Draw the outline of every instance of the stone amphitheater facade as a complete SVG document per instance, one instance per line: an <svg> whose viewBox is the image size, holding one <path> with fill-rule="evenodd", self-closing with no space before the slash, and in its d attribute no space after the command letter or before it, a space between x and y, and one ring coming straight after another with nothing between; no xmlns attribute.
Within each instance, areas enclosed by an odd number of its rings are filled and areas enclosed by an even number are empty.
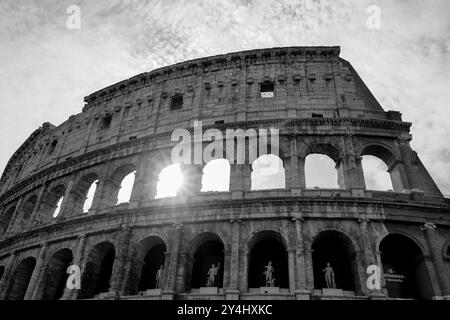
<svg viewBox="0 0 450 320"><path fill-rule="evenodd" d="M450 296L450 201L444 197L411 147L410 123L403 122L399 111L384 111L349 62L339 57L340 47L286 47L239 52L188 61L141 74L86 96L84 109L57 127L47 122L32 134L11 157L0 180L0 299L359 299L441 299ZM200 192L203 164L181 166L188 186L175 197L155 199L159 172L171 163L172 131L178 128L192 128L195 120L201 120L205 129L279 128L279 155L285 171L285 189L251 190L252 163L230 165L230 187L228 192ZM340 189L307 189L305 182L305 158L312 153L327 155L335 161ZM388 165L394 191L366 190L361 160L364 155L377 156ZM134 171L135 178L130 201L116 205L121 180ZM382 267L382 288L370 290L367 286L367 267L373 264ZM215 260L222 262L215 285L205 290L202 275ZM328 260L334 266L337 290L323 290L323 268ZM81 289L69 289L66 285L67 269L72 264L81 268ZM276 285L268 289L260 278L268 259L274 261ZM98 181L92 205L87 213L82 208L89 186ZM155 290L154 276L160 264L164 266L161 287ZM266 99L260 94L264 85L274 96ZM58 216L52 217L58 201L62 198Z"/></svg>

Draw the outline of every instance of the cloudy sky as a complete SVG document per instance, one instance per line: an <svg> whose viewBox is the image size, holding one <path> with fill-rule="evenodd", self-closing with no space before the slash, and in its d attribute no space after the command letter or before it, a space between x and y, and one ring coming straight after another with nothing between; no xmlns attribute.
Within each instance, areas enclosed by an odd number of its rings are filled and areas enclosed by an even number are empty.
<svg viewBox="0 0 450 320"><path fill-rule="evenodd" d="M83 97L99 89L142 72L181 61L205 56L249 49L279 46L340 45L342 57L350 61L385 109L402 111L404 120L413 122L413 146L443 192L450 195L450 0L356 0L352 1L316 0L166 1L130 1L0 0L0 131L1 137L0 171L2 172L10 156L33 131L46 121L59 125L71 115L81 112ZM81 30L67 29L67 7L77 4L81 10ZM380 7L381 29L367 28L368 8L372 4Z"/></svg>

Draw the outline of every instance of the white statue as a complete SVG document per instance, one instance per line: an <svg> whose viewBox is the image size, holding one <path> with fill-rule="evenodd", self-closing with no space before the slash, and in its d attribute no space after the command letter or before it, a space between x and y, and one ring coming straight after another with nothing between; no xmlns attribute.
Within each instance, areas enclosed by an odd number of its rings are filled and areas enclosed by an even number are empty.
<svg viewBox="0 0 450 320"><path fill-rule="evenodd" d="M325 279L327 288L331 288L335 289L336 288L335 281L334 271L329 262L328 262L326 267L321 271L325 273Z"/></svg>
<svg viewBox="0 0 450 320"><path fill-rule="evenodd" d="M273 272L275 271L271 261L269 261L267 266L265 266L265 272L264 270L266 285L266 287L274 287L274 283Z"/></svg>
<svg viewBox="0 0 450 320"><path fill-rule="evenodd" d="M208 272L208 276L207 287L211 287L214 286L215 280L215 278L218 273L220 266L220 261L216 267L215 264L212 264L212 265Z"/></svg>
<svg viewBox="0 0 450 320"><path fill-rule="evenodd" d="M163 274L164 270L163 265L161 265L156 274L156 285L155 289L159 289L161 285Z"/></svg>

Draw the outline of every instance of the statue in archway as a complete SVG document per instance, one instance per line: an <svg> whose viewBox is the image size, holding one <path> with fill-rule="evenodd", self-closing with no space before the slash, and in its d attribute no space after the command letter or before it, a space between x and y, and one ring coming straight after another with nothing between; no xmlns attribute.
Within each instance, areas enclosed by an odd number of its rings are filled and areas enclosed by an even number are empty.
<svg viewBox="0 0 450 320"><path fill-rule="evenodd" d="M336 288L335 281L334 271L329 262L327 262L327 266L321 271L325 273L325 280L327 288L331 288L334 289Z"/></svg>
<svg viewBox="0 0 450 320"><path fill-rule="evenodd" d="M161 286L161 284L163 276L164 269L163 265L161 265L156 274L156 284L155 289L159 289Z"/></svg>
<svg viewBox="0 0 450 320"><path fill-rule="evenodd" d="M210 287L214 286L215 280L216 275L217 275L220 268L220 261L216 267L215 264L212 264L212 265L208 272L208 278L206 286L209 287Z"/></svg>
<svg viewBox="0 0 450 320"><path fill-rule="evenodd" d="M265 268L264 275L265 275L266 287L274 287L274 283L275 279L273 278L274 268L271 261L269 261L267 266L263 267Z"/></svg>

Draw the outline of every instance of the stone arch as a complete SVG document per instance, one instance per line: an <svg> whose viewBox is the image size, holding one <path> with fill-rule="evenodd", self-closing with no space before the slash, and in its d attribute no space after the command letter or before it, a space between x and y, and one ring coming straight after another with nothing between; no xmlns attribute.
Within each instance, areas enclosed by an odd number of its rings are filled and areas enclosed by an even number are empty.
<svg viewBox="0 0 450 320"><path fill-rule="evenodd" d="M395 234L403 236L407 238L411 241L423 252L425 256L430 254L428 247L424 244L416 237L407 232L404 231L396 228L387 227L387 230L377 237L376 242L376 248L379 253L380 251L380 246L382 241L389 235Z"/></svg>
<svg viewBox="0 0 450 320"><path fill-rule="evenodd" d="M248 286L249 289L270 286L282 288L289 288L288 254L288 245L286 240L281 233L273 230L261 230L261 231L253 233L252 237L247 241L247 247L249 255L249 259L247 276ZM273 283L271 284L266 283L265 271L269 261L274 268L273 277Z"/></svg>
<svg viewBox="0 0 450 320"><path fill-rule="evenodd" d="M111 242L105 241L95 245L90 251L85 264L81 281L81 290L78 296L79 299L87 299L92 298L99 293L106 292L109 290L111 283L110 283L116 254L114 245Z"/></svg>
<svg viewBox="0 0 450 320"><path fill-rule="evenodd" d="M285 166L283 160L279 157L275 155L269 153L261 155L252 163L251 168L252 169L251 176L251 190L279 189L284 189L286 186L286 175Z"/></svg>
<svg viewBox="0 0 450 320"><path fill-rule="evenodd" d="M78 215L83 213L83 209L85 202L87 199L88 192L91 187L99 178L98 173L92 172L82 176L76 183L73 189L71 190L67 204L66 209L68 215Z"/></svg>
<svg viewBox="0 0 450 320"><path fill-rule="evenodd" d="M33 194L28 197L23 204L21 210L20 220L18 223L20 226L20 228L23 228L28 224L32 214L37 202L37 196Z"/></svg>
<svg viewBox="0 0 450 320"><path fill-rule="evenodd" d="M373 142L363 145L359 150L359 156L362 157L367 155L375 157L379 159L385 163L388 169L387 170L390 176L392 187L395 192L401 192L405 190L405 185L403 167L401 163L400 158L394 150L389 146L379 142Z"/></svg>
<svg viewBox="0 0 450 320"><path fill-rule="evenodd" d="M380 254L383 273L383 284L387 292L389 297L396 298L431 299L435 295L433 289L427 267L425 261L425 257L424 252L416 242L413 237L396 232L394 233L389 233L383 237L379 245Z"/></svg>
<svg viewBox="0 0 450 320"><path fill-rule="evenodd" d="M3 212L0 217L0 233L3 233L7 231L8 227L11 222L11 220L16 209L16 206L14 205L3 211Z"/></svg>
<svg viewBox="0 0 450 320"><path fill-rule="evenodd" d="M104 198L104 202L106 206L113 206L118 204L119 198L119 194L123 180L130 174L136 171L135 164L130 163L119 166L112 175L104 181L104 189L102 193ZM130 195L131 197L131 190Z"/></svg>
<svg viewBox="0 0 450 320"><path fill-rule="evenodd" d="M73 258L72 250L65 248L60 250L59 250L51 256L46 266L42 281L43 285L42 292L38 295L41 295L43 300L57 300L61 298L64 292L66 286L66 282L69 275L66 272L68 267L71 265Z"/></svg>
<svg viewBox="0 0 450 320"><path fill-rule="evenodd" d="M216 191L230 191L230 176L231 168L230 164L228 160L224 158L220 159L215 159L210 161L203 167L202 186L201 192ZM218 171L219 175L215 174ZM216 183L211 183L213 181Z"/></svg>
<svg viewBox="0 0 450 320"><path fill-rule="evenodd" d="M30 280L36 264L36 259L33 257L27 257L21 261L15 269L12 278L5 296L5 300L23 300L25 296Z"/></svg>
<svg viewBox="0 0 450 320"><path fill-rule="evenodd" d="M3 276L5 271L5 268L2 264L0 267L0 282Z"/></svg>
<svg viewBox="0 0 450 320"><path fill-rule="evenodd" d="M357 246L354 245L355 241L343 232L331 229L327 229L319 232L315 235L311 244L313 265L314 287L317 289L328 288L326 283L323 271L328 264L333 268L335 287L339 289L350 291L360 291L360 282L356 254Z"/></svg>
<svg viewBox="0 0 450 320"><path fill-rule="evenodd" d="M156 185L156 194L155 198L175 197L181 189L185 183L183 173L182 165L178 163L172 163L162 168L159 172L158 177L158 181Z"/></svg>
<svg viewBox="0 0 450 320"><path fill-rule="evenodd" d="M344 188L345 186L344 176L342 170L342 166L341 159L343 159L343 154L340 149L340 148L329 142L314 142L307 145L302 155L304 160L305 183L307 187L340 188ZM309 169L309 165L316 165L320 167L312 173ZM318 180L317 172L326 173L326 174ZM308 163L310 159L314 159L312 163ZM334 175L334 178L328 178Z"/></svg>
<svg viewBox="0 0 450 320"><path fill-rule="evenodd" d="M140 291L144 291L150 289L159 289L161 288L164 281L165 272L167 272L167 266L168 262L165 258L167 250L166 242L160 237L156 235L150 235L139 242L136 247L132 256L132 264L128 281L128 287L127 291L131 294L136 294ZM162 275L163 277L160 282L158 288L156 278L158 271L161 266L163 266Z"/></svg>
<svg viewBox="0 0 450 320"><path fill-rule="evenodd" d="M58 205L61 201L65 195L66 190L66 186L63 184L59 184L54 187L45 195L44 200L41 205L39 209L39 215L43 223L48 222L52 220L57 210L59 210ZM59 212L57 216L64 214L62 212Z"/></svg>
<svg viewBox="0 0 450 320"><path fill-rule="evenodd" d="M450 260L450 240L446 240L442 247L442 255L445 261L446 260Z"/></svg>
<svg viewBox="0 0 450 320"><path fill-rule="evenodd" d="M211 232L204 232L197 235L190 241L186 251L186 269L185 288L188 291L202 287L206 287L208 276L208 271L214 263L215 267L219 262L220 264L217 275L214 282L213 287L223 288L224 268L224 254L225 246L223 240L218 234Z"/></svg>

